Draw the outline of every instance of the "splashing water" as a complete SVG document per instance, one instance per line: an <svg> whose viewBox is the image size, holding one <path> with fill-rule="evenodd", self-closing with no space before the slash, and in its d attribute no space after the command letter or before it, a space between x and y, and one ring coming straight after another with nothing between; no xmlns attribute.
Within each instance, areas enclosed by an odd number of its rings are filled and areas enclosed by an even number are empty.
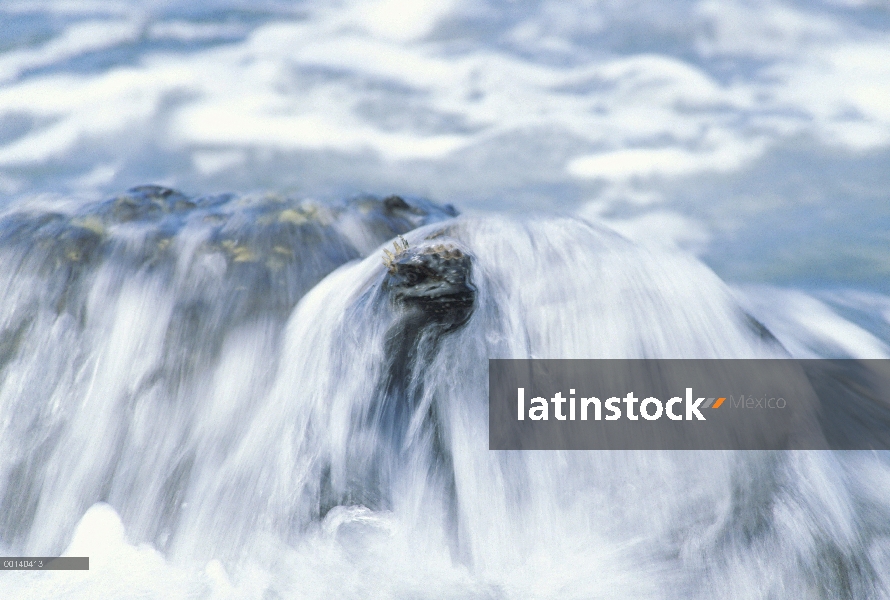
<svg viewBox="0 0 890 600"><path fill-rule="evenodd" d="M883 454L817 452L492 452L487 450L487 358L727 358L787 356L781 345L742 310L716 276L692 259L641 249L612 232L572 218L453 217L454 210L417 201L362 199L340 207L302 205L286 199L188 198L162 188L142 188L109 202L68 211L36 205L10 212L3 219L2 386L0 390L0 539L6 555L89 555L92 569L84 573L2 573L2 586L15 597L424 597L491 598L547 597L722 598L752 597L863 598L887 595L890 468ZM418 225L386 263L377 245Z"/></svg>

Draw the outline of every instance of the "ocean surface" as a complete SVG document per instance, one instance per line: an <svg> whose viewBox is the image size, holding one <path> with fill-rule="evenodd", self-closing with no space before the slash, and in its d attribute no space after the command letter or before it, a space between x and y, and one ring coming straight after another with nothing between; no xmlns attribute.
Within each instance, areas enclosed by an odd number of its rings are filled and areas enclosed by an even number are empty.
<svg viewBox="0 0 890 600"><path fill-rule="evenodd" d="M706 470L687 453L488 453L475 398L486 383L480 368L487 357L773 357L735 317L744 310L766 326L794 358L890 358L890 7L885 0L759 1L309 1L3 0L0 10L0 549L6 555L89 555L89 573L0 573L0 596L12 598L890 598L890 457L879 453L720 454ZM382 245L402 233L414 247L456 213L446 237L474 258L478 305L469 325L441 342L422 374L421 406L436 406L447 438L434 441L423 427L409 430L408 459L386 453L387 436L350 420L381 392L387 328L395 322L380 294ZM127 189L151 183L182 194L132 192L134 211L155 202L164 213L121 218L114 204ZM404 197L415 213L379 204L392 193ZM319 508L330 489L344 501Z"/></svg>

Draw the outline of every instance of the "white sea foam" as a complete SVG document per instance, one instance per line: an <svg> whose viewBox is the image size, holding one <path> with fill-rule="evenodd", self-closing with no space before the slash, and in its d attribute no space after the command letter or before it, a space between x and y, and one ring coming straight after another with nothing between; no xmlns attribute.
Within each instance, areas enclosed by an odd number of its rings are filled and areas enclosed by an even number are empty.
<svg viewBox="0 0 890 600"><path fill-rule="evenodd" d="M670 210L660 210L648 211L634 217L616 218L603 218L599 213L606 207L596 203L592 203L580 212L592 221L600 221L640 245L674 251L681 249L692 251L707 247L712 238L710 231L703 223L695 219Z"/></svg>
<svg viewBox="0 0 890 600"><path fill-rule="evenodd" d="M793 356L800 358L823 358L890 359L890 346L870 332L846 319L818 298L799 290L762 285L748 285L735 288L741 303L773 332Z"/></svg>
<svg viewBox="0 0 890 600"><path fill-rule="evenodd" d="M438 20L452 12L459 0L418 0L411 2L405 2L398 0L362 0L353 4L343 11L333 14L333 19L339 26L347 28L352 27L365 30L374 37L399 41L411 41L428 34Z"/></svg>
<svg viewBox="0 0 890 600"><path fill-rule="evenodd" d="M548 125L596 150L567 157L567 178L681 177L704 171L737 172L771 146L794 135L809 134L853 150L885 148L890 140L890 117L886 101L890 79L887 34L867 32L824 15L783 6L701 3L696 14L703 30L690 40L703 56L771 60L759 75L721 82L692 61L650 53L580 56L566 65L551 64L485 44L458 53L426 37L443 18L459 18L469 9L460 3L413 3L403 6L382 0L311 9L307 21L274 20L255 28L247 39L228 42L223 48L173 55L148 50L136 63L73 76L58 73L16 79L23 69L56 64L71 56L133 41L141 27L138 20L93 20L76 23L42 46L11 50L0 56L0 69L7 79L0 94L0 112L28 114L53 121L0 146L0 164L64 159L83 140L102 140L160 127L165 143L174 147L216 146L267 147L360 153L368 150L386 159L440 161L467 147L483 145L495 136ZM149 36L203 39L234 32L231 26L161 21L148 25ZM552 7L522 24L527 31L565 27L569 17ZM161 110L168 97L180 96L170 115ZM367 112L368 105L391 107ZM319 79L312 70L330 74Z"/></svg>
<svg viewBox="0 0 890 600"><path fill-rule="evenodd" d="M81 54L98 51L121 43L132 42L139 33L139 24L129 20L101 21L97 20L78 23L70 26L58 37L38 48L15 50L0 55L0 83L14 79L26 70L51 65Z"/></svg>
<svg viewBox="0 0 890 600"><path fill-rule="evenodd" d="M189 42L198 41L224 39L228 37L238 37L247 33L244 27L232 24L208 24L174 20L152 23L147 28L147 36L156 39L170 39Z"/></svg>

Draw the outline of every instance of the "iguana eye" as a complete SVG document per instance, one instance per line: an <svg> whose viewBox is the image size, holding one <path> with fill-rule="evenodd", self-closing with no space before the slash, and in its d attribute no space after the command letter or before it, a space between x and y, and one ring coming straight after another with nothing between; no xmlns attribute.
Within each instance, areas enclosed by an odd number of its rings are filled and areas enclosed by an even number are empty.
<svg viewBox="0 0 890 600"><path fill-rule="evenodd" d="M424 281L427 277L425 273L415 269L409 269L405 276L406 282L410 285L415 285Z"/></svg>

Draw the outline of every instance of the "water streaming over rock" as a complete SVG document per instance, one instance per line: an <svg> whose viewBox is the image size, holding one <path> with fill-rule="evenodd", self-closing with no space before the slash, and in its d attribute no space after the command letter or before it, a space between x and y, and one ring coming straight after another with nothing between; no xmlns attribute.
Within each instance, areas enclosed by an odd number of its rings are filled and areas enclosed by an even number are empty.
<svg viewBox="0 0 890 600"><path fill-rule="evenodd" d="M70 209L33 205L8 211L2 221L2 336L0 340L0 544L7 555L82 553L93 555L92 570L80 579L48 574L7 574L4 584L19 597L127 596L135 590L166 597L404 597L867 598L887 595L890 471L884 454L817 452L492 452L487 449L487 358L731 358L788 356L782 346L739 307L717 276L690 258L640 249L611 231L571 217L454 217L456 211L420 201L363 198L335 207L276 198L189 198L164 188L146 187L107 202Z"/></svg>
<svg viewBox="0 0 890 600"><path fill-rule="evenodd" d="M84 205L66 212L64 205L16 207L2 218L0 236L4 283L0 340L2 372L3 455L2 502L5 507L0 525L4 543L32 550L52 551L70 533L72 516L100 500L110 501L138 523L138 535L164 547L173 532L189 480L203 467L199 454L220 455L235 440L253 401L272 380L282 326L299 298L334 268L360 256L396 234L425 223L456 215L454 209L419 200L363 197L341 206L325 206L278 197L240 198L229 196L190 198L167 188L144 186L102 203ZM34 530L34 522L54 524Z"/></svg>

